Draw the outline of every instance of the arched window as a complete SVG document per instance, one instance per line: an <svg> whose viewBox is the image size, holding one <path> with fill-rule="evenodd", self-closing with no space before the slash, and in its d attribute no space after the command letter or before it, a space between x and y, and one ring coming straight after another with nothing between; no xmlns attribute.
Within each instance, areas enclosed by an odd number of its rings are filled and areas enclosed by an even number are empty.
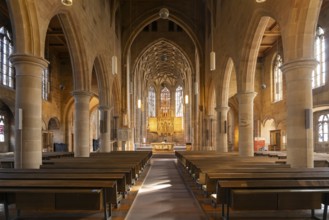
<svg viewBox="0 0 329 220"><path fill-rule="evenodd" d="M42 74L42 99L44 100L48 100L50 89L49 71L49 70L47 67L46 70L45 68Z"/></svg>
<svg viewBox="0 0 329 220"><path fill-rule="evenodd" d="M277 53L273 66L273 102L277 102L282 100L283 99L283 95L282 84L283 84L282 77L282 73L281 69L282 63L282 57L278 54Z"/></svg>
<svg viewBox="0 0 329 220"><path fill-rule="evenodd" d="M153 86L151 86L149 87L148 96L148 116L151 117L155 117L156 115L156 99L155 90Z"/></svg>
<svg viewBox="0 0 329 220"><path fill-rule="evenodd" d="M5 132L4 134L5 130L4 115L0 115L0 142L4 142L5 140Z"/></svg>
<svg viewBox="0 0 329 220"><path fill-rule="evenodd" d="M325 57L325 45L324 32L322 28L318 26L316 34L314 49L315 51L315 57L318 62L318 64L312 74L312 88L316 88L324 85L325 83L326 74Z"/></svg>
<svg viewBox="0 0 329 220"><path fill-rule="evenodd" d="M175 113L176 117L182 117L183 115L183 90L182 86L178 86L176 89L175 98Z"/></svg>
<svg viewBox="0 0 329 220"><path fill-rule="evenodd" d="M166 87L164 87L161 91L160 98L161 102L160 109L162 116L166 117L169 116L170 106L170 92L168 88Z"/></svg>
<svg viewBox="0 0 329 220"><path fill-rule="evenodd" d="M8 30L1 26L0 31L0 73L1 71L0 78L0 83L5 86L12 88L14 88L14 70L12 65L9 60L9 56L11 55L12 51L11 37L9 32L8 31Z"/></svg>
<svg viewBox="0 0 329 220"><path fill-rule="evenodd" d="M329 142L329 114L321 114L318 120L318 141L321 142Z"/></svg>

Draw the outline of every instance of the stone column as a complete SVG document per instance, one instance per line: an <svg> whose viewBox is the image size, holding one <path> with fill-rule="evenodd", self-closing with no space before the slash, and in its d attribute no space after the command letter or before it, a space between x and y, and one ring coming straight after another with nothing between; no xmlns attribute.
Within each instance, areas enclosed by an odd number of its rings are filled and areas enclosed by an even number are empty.
<svg viewBox="0 0 329 220"><path fill-rule="evenodd" d="M216 151L221 152L228 152L228 147L227 132L228 134L227 127L227 116L229 109L229 107L218 107L214 109L217 111L217 122L216 141Z"/></svg>
<svg viewBox="0 0 329 220"><path fill-rule="evenodd" d="M106 106L101 106L99 107L100 113L100 151L103 152L110 152L112 151L111 138L111 126L110 128L111 121L110 112L110 108Z"/></svg>
<svg viewBox="0 0 329 220"><path fill-rule="evenodd" d="M42 74L44 70L48 65L48 63L45 59L25 54L15 54L10 57L10 60L14 66L16 71L16 98L15 109L15 168L30 168L28 169L38 168L42 163L42 107Z"/></svg>
<svg viewBox="0 0 329 220"><path fill-rule="evenodd" d="M253 92L250 92L246 93L238 93L239 107L239 154L242 156L254 156L254 145L253 124L254 126L253 117L253 113L254 99L257 93Z"/></svg>
<svg viewBox="0 0 329 220"><path fill-rule="evenodd" d="M90 125L89 104L91 96L90 92L84 91L74 91L73 94L75 102L74 117L74 156L77 157L89 157L90 153L90 139L89 141L90 133Z"/></svg>
<svg viewBox="0 0 329 220"><path fill-rule="evenodd" d="M311 168L314 166L313 157L313 117L312 108L313 104L312 95L312 72L316 65L316 61L312 59L303 59L289 62L283 65L282 69L286 79L287 111L287 162L293 167L307 167Z"/></svg>

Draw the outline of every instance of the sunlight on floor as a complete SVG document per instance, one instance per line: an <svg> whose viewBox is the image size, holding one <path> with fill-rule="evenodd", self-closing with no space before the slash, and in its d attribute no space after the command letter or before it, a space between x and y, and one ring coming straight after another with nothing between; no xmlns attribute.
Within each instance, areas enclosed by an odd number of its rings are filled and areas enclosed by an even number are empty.
<svg viewBox="0 0 329 220"><path fill-rule="evenodd" d="M142 187L139 191L139 193L144 194L142 193L147 193L152 192L163 189L168 188L172 186L173 185L169 184L170 180L162 180L164 181L159 181L155 183L151 184L147 184Z"/></svg>

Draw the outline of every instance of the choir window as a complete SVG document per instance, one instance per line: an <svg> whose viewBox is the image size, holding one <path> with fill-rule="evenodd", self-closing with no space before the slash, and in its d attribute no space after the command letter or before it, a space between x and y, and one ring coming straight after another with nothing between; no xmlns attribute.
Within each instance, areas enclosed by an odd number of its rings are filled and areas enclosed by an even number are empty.
<svg viewBox="0 0 329 220"><path fill-rule="evenodd" d="M162 116L165 117L169 116L170 106L170 92L168 88L166 87L164 87L161 91L160 99L161 101L161 106L160 108Z"/></svg>
<svg viewBox="0 0 329 220"><path fill-rule="evenodd" d="M282 75L281 67L282 65L282 58L278 53L274 61L273 70L273 80L274 84L273 89L273 101L276 102L281 101L283 98L283 93L282 84L283 86Z"/></svg>
<svg viewBox="0 0 329 220"><path fill-rule="evenodd" d="M1 71L0 78L0 83L5 86L12 88L14 88L14 69L12 65L9 60L9 56L10 56L12 52L12 48L11 37L8 31L3 27L1 27L0 30L0 73Z"/></svg>
<svg viewBox="0 0 329 220"><path fill-rule="evenodd" d="M321 114L318 120L318 141L321 142L329 142L329 114Z"/></svg>
<svg viewBox="0 0 329 220"><path fill-rule="evenodd" d="M183 90L182 86L178 86L176 89L175 102L175 108L176 106L175 111L176 109L175 113L176 117L182 117L183 115Z"/></svg>
<svg viewBox="0 0 329 220"><path fill-rule="evenodd" d="M4 142L5 140L5 132L4 134L5 130L4 115L0 115L0 142Z"/></svg>
<svg viewBox="0 0 329 220"><path fill-rule="evenodd" d="M149 86L148 97L148 116L151 117L155 117L156 115L156 105L155 90L153 86L151 86L150 88Z"/></svg>
<svg viewBox="0 0 329 220"><path fill-rule="evenodd" d="M315 57L318 62L318 63L315 70L313 71L312 76L312 88L317 88L323 86L325 83L326 74L325 57L325 45L324 32L322 28L320 27L317 28L317 29L314 48L315 52Z"/></svg>

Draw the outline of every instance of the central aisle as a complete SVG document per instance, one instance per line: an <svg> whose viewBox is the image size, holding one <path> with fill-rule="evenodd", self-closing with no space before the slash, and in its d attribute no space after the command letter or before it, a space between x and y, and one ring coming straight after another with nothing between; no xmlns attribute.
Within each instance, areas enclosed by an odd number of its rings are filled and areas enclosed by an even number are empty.
<svg viewBox="0 0 329 220"><path fill-rule="evenodd" d="M151 166L147 175L127 215L126 220L146 220L150 219L173 220L182 220L186 219L191 220L203 220L208 218L200 207L198 202L187 188L181 176L180 175L176 165L176 159L170 158L171 159L155 158L151 158Z"/></svg>

